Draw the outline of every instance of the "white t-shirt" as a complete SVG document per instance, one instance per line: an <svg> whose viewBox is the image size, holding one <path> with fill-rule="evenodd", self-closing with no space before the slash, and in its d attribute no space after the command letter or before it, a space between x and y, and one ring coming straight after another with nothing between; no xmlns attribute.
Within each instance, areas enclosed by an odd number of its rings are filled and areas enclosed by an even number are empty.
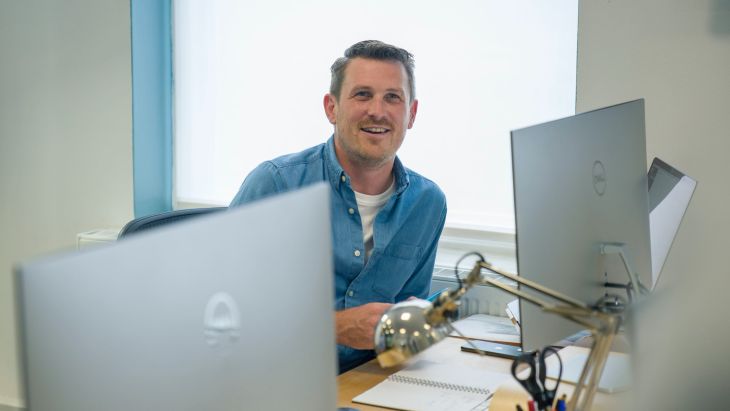
<svg viewBox="0 0 730 411"><path fill-rule="evenodd" d="M365 249L365 259L366 263L372 252L373 246L373 225L375 217L380 210L387 202L390 197L393 193L395 188L395 182L393 182L385 192L375 195L369 195L360 193L355 190L355 195L359 213L361 218L363 235L363 241Z"/></svg>

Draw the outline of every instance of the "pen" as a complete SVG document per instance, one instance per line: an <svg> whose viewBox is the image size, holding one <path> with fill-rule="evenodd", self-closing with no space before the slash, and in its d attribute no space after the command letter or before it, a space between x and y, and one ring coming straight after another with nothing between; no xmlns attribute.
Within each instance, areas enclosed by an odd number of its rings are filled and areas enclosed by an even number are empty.
<svg viewBox="0 0 730 411"><path fill-rule="evenodd" d="M523 411L523 409L520 404L517 404L516 407L516 411Z"/></svg>
<svg viewBox="0 0 730 411"><path fill-rule="evenodd" d="M563 398L559 398L556 405L556 411L566 411L566 406L565 399Z"/></svg>
<svg viewBox="0 0 730 411"><path fill-rule="evenodd" d="M535 407L535 403L534 400L529 400L528 403L528 411L536 411Z"/></svg>
<svg viewBox="0 0 730 411"><path fill-rule="evenodd" d="M443 292L448 290L448 288L445 288L439 291L438 291L427 297L427 301L432 302L434 302L438 297L438 296L442 294Z"/></svg>

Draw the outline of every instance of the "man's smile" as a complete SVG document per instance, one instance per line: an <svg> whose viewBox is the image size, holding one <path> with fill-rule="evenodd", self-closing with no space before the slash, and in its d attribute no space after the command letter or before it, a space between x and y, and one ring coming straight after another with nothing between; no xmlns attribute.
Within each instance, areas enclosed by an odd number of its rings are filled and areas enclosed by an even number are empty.
<svg viewBox="0 0 730 411"><path fill-rule="evenodd" d="M390 131L390 129L385 127L379 126L370 126L368 127L361 127L360 130L372 134L384 134Z"/></svg>

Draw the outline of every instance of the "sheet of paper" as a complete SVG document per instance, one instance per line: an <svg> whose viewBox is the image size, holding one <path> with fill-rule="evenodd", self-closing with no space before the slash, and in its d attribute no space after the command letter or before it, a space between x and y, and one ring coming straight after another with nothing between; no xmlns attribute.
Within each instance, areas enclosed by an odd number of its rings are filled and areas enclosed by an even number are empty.
<svg viewBox="0 0 730 411"><path fill-rule="evenodd" d="M506 311L510 317L515 319L514 320L518 323L519 326L520 320L519 301L520 300L517 299L510 301L507 305Z"/></svg>
<svg viewBox="0 0 730 411"><path fill-rule="evenodd" d="M598 390L607 393L613 393L628 390L631 386L631 370L630 357L628 354L613 352L609 354L600 380ZM588 356L587 352L572 356L568 359L563 361L563 367L562 382L574 384L578 381ZM548 367L547 378L556 379L558 374L558 367Z"/></svg>
<svg viewBox="0 0 730 411"><path fill-rule="evenodd" d="M451 336L464 337L471 339L475 339L500 342L504 342L516 344L520 343L520 333L508 318L483 314L476 314L453 323L454 328L462 335L452 331Z"/></svg>

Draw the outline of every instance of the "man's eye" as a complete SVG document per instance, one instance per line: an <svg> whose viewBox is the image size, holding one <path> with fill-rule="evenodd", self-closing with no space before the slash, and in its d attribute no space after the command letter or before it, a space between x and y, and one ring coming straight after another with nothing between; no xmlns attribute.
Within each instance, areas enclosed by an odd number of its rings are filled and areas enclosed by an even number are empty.
<svg viewBox="0 0 730 411"><path fill-rule="evenodd" d="M391 102L398 102L402 100L400 96L397 94L389 94L387 95L386 96L386 100L390 101Z"/></svg>
<svg viewBox="0 0 730 411"><path fill-rule="evenodd" d="M355 99L356 98L361 99L369 98L371 95L371 93L367 91L359 91L354 94Z"/></svg>

